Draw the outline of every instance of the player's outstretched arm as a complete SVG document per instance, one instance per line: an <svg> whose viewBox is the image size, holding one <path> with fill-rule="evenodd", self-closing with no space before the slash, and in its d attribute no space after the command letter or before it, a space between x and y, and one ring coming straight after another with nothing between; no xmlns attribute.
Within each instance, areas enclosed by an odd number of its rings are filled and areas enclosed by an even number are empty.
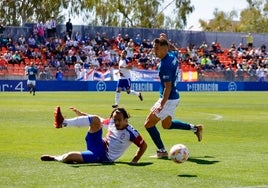
<svg viewBox="0 0 268 188"><path fill-rule="evenodd" d="M147 143L144 141L142 145L138 148L136 154L133 159L132 158L131 164L138 164L139 159L140 159L145 152L147 148Z"/></svg>
<svg viewBox="0 0 268 188"><path fill-rule="evenodd" d="M169 45L169 50L172 51L180 51L176 48L178 47L175 47L172 43L168 41Z"/></svg>
<svg viewBox="0 0 268 188"><path fill-rule="evenodd" d="M160 38L163 38L167 40L168 42L170 52L171 51L179 51L176 46L173 45L167 38L166 34L165 33L161 33L160 36Z"/></svg>
<svg viewBox="0 0 268 188"><path fill-rule="evenodd" d="M74 112L75 112L77 116L86 116L89 115L85 113L80 111L80 110L74 107L70 107L69 109L70 109Z"/></svg>

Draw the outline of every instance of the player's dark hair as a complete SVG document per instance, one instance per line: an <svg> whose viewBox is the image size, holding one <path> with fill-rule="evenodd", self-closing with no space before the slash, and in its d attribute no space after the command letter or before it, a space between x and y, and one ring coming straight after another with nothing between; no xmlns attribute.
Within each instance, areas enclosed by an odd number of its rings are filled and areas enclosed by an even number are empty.
<svg viewBox="0 0 268 188"><path fill-rule="evenodd" d="M130 117L130 116L127 111L123 108L117 107L119 108L115 108L111 113L110 118L112 118L113 114L116 113L122 113L124 118L125 119L129 119Z"/></svg>
<svg viewBox="0 0 268 188"><path fill-rule="evenodd" d="M154 39L154 43L156 44L159 44L161 46L168 46L169 45L167 40L163 38L158 38Z"/></svg>

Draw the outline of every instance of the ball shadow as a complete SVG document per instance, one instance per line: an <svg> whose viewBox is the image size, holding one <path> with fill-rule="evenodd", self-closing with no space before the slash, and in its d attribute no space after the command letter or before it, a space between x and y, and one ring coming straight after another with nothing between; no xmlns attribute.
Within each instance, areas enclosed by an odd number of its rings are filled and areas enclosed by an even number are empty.
<svg viewBox="0 0 268 188"><path fill-rule="evenodd" d="M215 158L212 156L206 156L202 157L191 157L186 161L197 163L197 164L208 165L214 164L219 162L221 161L215 160L208 160L206 159Z"/></svg>

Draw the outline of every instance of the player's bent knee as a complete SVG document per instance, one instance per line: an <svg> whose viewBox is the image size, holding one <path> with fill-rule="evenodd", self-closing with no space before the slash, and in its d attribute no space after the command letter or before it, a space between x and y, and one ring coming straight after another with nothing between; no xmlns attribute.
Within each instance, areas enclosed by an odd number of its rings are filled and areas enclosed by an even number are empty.
<svg viewBox="0 0 268 188"><path fill-rule="evenodd" d="M99 116L94 115L94 116L91 117L92 122L91 123L91 124L98 125L100 126L101 124L101 120Z"/></svg>
<svg viewBox="0 0 268 188"><path fill-rule="evenodd" d="M147 129L152 127L156 125L156 123L151 123L153 122L146 121L144 125L145 128Z"/></svg>
<svg viewBox="0 0 268 188"><path fill-rule="evenodd" d="M91 133L95 132L101 129L102 128L101 121L100 117L98 116L92 116L91 119L92 121L90 125L89 130Z"/></svg>
<svg viewBox="0 0 268 188"><path fill-rule="evenodd" d="M171 127L169 126L162 126L164 130L165 129L169 129Z"/></svg>
<svg viewBox="0 0 268 188"><path fill-rule="evenodd" d="M144 127L146 128L150 128L156 125L159 121L160 120L155 114L151 113L147 116L147 117L145 121Z"/></svg>
<svg viewBox="0 0 268 188"><path fill-rule="evenodd" d="M169 115L166 119L162 120L162 127L165 129L169 129L172 123L172 119Z"/></svg>
<svg viewBox="0 0 268 188"><path fill-rule="evenodd" d="M162 127L165 129L170 129L171 123L162 123Z"/></svg>

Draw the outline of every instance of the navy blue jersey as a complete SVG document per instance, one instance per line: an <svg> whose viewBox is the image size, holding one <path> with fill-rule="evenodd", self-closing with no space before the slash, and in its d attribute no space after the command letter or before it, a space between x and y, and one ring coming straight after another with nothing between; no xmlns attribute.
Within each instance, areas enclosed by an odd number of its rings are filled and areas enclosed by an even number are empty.
<svg viewBox="0 0 268 188"><path fill-rule="evenodd" d="M28 80L36 80L36 75L38 71L38 69L34 67L31 67L27 69Z"/></svg>
<svg viewBox="0 0 268 188"><path fill-rule="evenodd" d="M172 89L168 99L177 99L179 98L179 94L176 87L177 83L179 69L178 68L178 61L177 57L178 55L177 51L171 51L173 52L168 52L168 53L162 60L161 58L160 64L158 68L159 76L161 84L160 87L159 91L160 93L160 98L164 97L163 96L163 92L165 88L164 83L167 82L171 82L172 84Z"/></svg>

